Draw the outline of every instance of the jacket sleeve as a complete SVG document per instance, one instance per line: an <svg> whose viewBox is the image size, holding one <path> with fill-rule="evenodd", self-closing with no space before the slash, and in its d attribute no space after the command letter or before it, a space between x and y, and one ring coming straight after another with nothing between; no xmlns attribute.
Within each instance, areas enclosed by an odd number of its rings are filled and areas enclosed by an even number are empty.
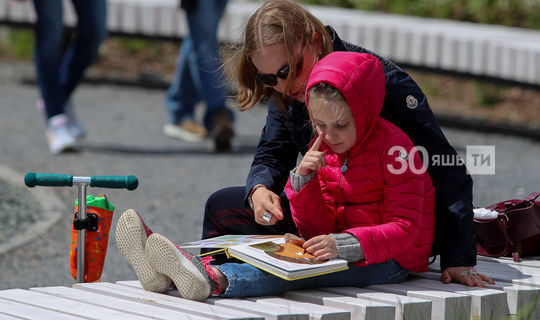
<svg viewBox="0 0 540 320"><path fill-rule="evenodd" d="M292 188L289 180L285 188L286 195L289 200L292 217L298 229L300 235L305 239L309 239L315 236L335 232L336 218L336 208L335 204L327 194L325 186L316 174L297 194Z"/></svg>
<svg viewBox="0 0 540 320"><path fill-rule="evenodd" d="M472 194L472 180L466 169L465 165L459 164L443 166L434 162L437 159L457 157L457 153L445 137L433 114L423 93L419 87L407 73L397 67L386 70L386 95L383 110L381 115L401 128L410 138L416 146L420 146L426 149L428 156L428 171L436 190L436 234L432 254L441 254L441 269L453 266L471 266L476 265L476 247L474 241Z"/></svg>
<svg viewBox="0 0 540 320"><path fill-rule="evenodd" d="M280 112L274 103L268 103L268 113L266 119L266 123L262 131L260 138L246 183L246 191L244 201L247 206L247 198L252 188L257 184L262 184L266 185L273 191L278 194L282 192L290 172L295 166L299 151L296 145L292 140L291 135L286 126L284 114Z"/></svg>
<svg viewBox="0 0 540 320"><path fill-rule="evenodd" d="M402 158L407 156L399 154L399 150L390 152L391 148L386 148L382 161L382 169L384 180L384 200L380 208L381 224L372 226L351 228L344 231L357 237L363 249L366 264L379 263L401 256L412 248L420 234L422 223L422 213L424 201L424 180L423 175L414 173L409 166L405 166ZM395 145L401 145L409 154L413 146L409 143L403 144L398 141ZM415 167L421 169L423 164L417 152L415 158Z"/></svg>

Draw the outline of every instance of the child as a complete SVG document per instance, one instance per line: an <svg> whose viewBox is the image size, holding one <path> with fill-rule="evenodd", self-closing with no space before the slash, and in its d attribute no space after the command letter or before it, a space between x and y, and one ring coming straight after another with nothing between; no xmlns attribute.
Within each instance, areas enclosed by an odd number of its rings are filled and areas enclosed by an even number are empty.
<svg viewBox="0 0 540 320"><path fill-rule="evenodd" d="M340 257L350 261L348 270L289 282L248 264L227 263L215 266L210 265L210 258L200 258L182 250L165 237L151 232L134 211L129 210L120 217L117 229L117 240L119 249L133 267L143 287L148 290L163 292L167 290L171 279L183 298L202 300L213 294L229 297L271 295L291 290L333 286L365 286L375 284L398 283L404 280L410 271L426 272L434 231L434 188L425 170L413 170L403 165L410 155L416 168L422 168L421 158L411 151L414 145L402 131L379 116L384 98L384 74L380 62L372 55L344 52L336 52L324 57L314 68L308 82L306 98L312 121L319 135L290 178L286 188L291 204L293 218L301 235L307 240L302 247L320 259Z"/></svg>

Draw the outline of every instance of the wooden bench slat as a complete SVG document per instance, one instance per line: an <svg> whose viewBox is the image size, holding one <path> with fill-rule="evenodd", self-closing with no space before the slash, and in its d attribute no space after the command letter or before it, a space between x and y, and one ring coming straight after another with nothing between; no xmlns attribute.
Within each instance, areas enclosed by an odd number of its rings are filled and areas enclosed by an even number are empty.
<svg viewBox="0 0 540 320"><path fill-rule="evenodd" d="M209 305L202 302L193 301L167 294L162 294L146 291L141 288L116 284L101 282L102 283L75 284L74 288L98 293L109 296L119 297L143 303L158 304L163 307L169 308L175 310L183 311L209 318L219 320L263 320L263 317L248 312L244 312L222 307ZM135 282L140 283L137 281L129 281L129 283Z"/></svg>
<svg viewBox="0 0 540 320"><path fill-rule="evenodd" d="M439 281L424 279L411 279L406 281L407 285L414 287L445 291L464 295L468 295L472 298L471 313L472 317L480 319L503 319L509 312L506 292L499 290L470 287L454 283L444 284Z"/></svg>
<svg viewBox="0 0 540 320"><path fill-rule="evenodd" d="M291 311L301 313L305 313L309 314L311 320L351 320L351 312L346 310L311 303L301 302L290 300L280 297L253 297L246 300L278 307L284 308Z"/></svg>
<svg viewBox="0 0 540 320"><path fill-rule="evenodd" d="M322 288L322 290L338 294L373 300L394 305L396 308L396 319L412 320L413 319L418 320L425 319L427 320L431 318L432 310L432 302L428 300L424 299L410 297L378 292L373 290L369 290L361 288L351 287L335 287L331 288Z"/></svg>
<svg viewBox="0 0 540 320"><path fill-rule="evenodd" d="M91 304L139 316L150 317L161 319L181 318L193 320L209 320L207 318L180 311L165 308L161 308L157 305L141 304L128 300L110 296L104 300L102 295L87 291L72 289L74 288L61 287L56 287L32 288L29 290L50 295L67 299Z"/></svg>
<svg viewBox="0 0 540 320"><path fill-rule="evenodd" d="M31 305L16 302L10 300L0 299L0 319L4 319L4 315L9 316L13 316L13 319L19 319L21 318L25 319L38 320L68 320L81 319L78 317L33 306Z"/></svg>
<svg viewBox="0 0 540 320"><path fill-rule="evenodd" d="M398 284L391 284L387 285L375 285L366 287L367 290L371 290L397 294L432 301L431 320L456 319L460 318L469 319L471 315L471 297L463 294L456 293L437 290L428 290L408 285Z"/></svg>
<svg viewBox="0 0 540 320"><path fill-rule="evenodd" d="M316 304L343 309L347 310L351 312L351 319L374 320L395 320L395 307L392 305L383 303L376 301L372 301L364 299L346 296L342 296L328 292L316 290L295 290L284 293L283 296L292 300Z"/></svg>
<svg viewBox="0 0 540 320"><path fill-rule="evenodd" d="M476 268L479 272L488 276L494 280L516 284L536 287L540 287L540 273L537 268L525 266L517 266L509 264L494 263L478 259ZM418 276L436 279L440 278L440 273L430 272L418 274ZM430 269L440 270L439 258L437 258L434 263L430 265Z"/></svg>
<svg viewBox="0 0 540 320"><path fill-rule="evenodd" d="M309 314L304 312L297 312L283 308L268 305L241 299L231 298L221 298L211 297L204 301L206 302L215 305L239 310L248 312L247 311L264 316L265 319L280 320L309 320Z"/></svg>
<svg viewBox="0 0 540 320"><path fill-rule="evenodd" d="M52 296L36 292L19 289L8 289L10 290L0 291L0 298L18 302L34 306L41 308L64 313L89 319L94 319L98 320L119 318L124 319L128 318L135 319L146 319L146 317L142 317L102 307L80 302Z"/></svg>

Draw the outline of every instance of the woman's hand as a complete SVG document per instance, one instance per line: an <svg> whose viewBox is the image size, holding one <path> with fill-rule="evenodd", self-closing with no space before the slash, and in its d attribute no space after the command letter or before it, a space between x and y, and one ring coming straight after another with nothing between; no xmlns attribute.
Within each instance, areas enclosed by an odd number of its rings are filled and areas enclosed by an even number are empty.
<svg viewBox="0 0 540 320"><path fill-rule="evenodd" d="M484 281L492 285L496 283L489 277L479 273L472 267L451 267L444 269L441 275L441 282L446 283L454 282L464 284L471 287L485 287Z"/></svg>
<svg viewBox="0 0 540 320"><path fill-rule="evenodd" d="M319 235L308 240L304 243L303 248L309 253L313 254L317 259L322 260L328 260L334 258L338 256L337 248L335 243L334 238L329 235Z"/></svg>
<svg viewBox="0 0 540 320"><path fill-rule="evenodd" d="M312 146L304 156L301 162L296 170L296 174L304 176L314 171L318 171L318 170L326 165L325 160L325 156L324 152L318 151L322 142L322 134L319 135Z"/></svg>
<svg viewBox="0 0 540 320"><path fill-rule="evenodd" d="M251 197L253 205L255 221L259 224L264 225L273 225L279 220L283 219L283 211L280 204L281 198L276 194L267 188L261 187L254 191ZM264 219L265 213L268 218Z"/></svg>

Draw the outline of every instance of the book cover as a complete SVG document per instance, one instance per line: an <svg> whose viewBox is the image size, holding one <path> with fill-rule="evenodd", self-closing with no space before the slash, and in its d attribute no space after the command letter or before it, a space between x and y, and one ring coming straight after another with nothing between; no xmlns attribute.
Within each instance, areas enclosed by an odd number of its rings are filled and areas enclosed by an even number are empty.
<svg viewBox="0 0 540 320"><path fill-rule="evenodd" d="M215 248L219 250L213 252L224 251L228 255L243 261L270 273L287 280L295 280L343 270L348 268L346 260L340 259L333 259L325 261L321 261L317 259L312 255L304 250L301 246L295 243L285 241L284 235L226 235L218 237L181 244L180 247L185 248Z"/></svg>

